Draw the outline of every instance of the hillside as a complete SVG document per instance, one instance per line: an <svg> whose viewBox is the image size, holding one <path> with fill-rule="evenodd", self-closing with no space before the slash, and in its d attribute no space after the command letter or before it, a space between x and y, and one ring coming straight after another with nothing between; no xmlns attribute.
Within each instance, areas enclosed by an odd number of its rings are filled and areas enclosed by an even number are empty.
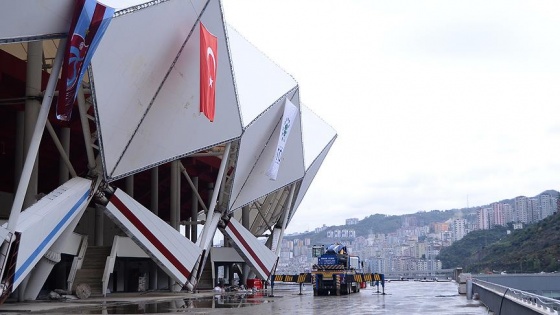
<svg viewBox="0 0 560 315"><path fill-rule="evenodd" d="M438 222L444 222L456 218L464 218L470 221L476 220L476 211L480 208L487 207L491 205L478 205L480 206L457 209L443 210L419 211L413 214L397 215L373 214L367 216L354 225L344 225L330 226L318 233L312 232L308 232L285 236L286 239L291 240L298 238L310 238L313 244L327 244L332 242L332 239L327 238L327 231L331 231L337 229L355 229L357 237L366 237L370 234L386 234L396 232L400 227L411 226L426 226ZM555 198L560 197L560 192L553 190L547 190L532 198L544 194L548 194ZM514 205L515 198L505 199L496 202L506 203ZM317 225L321 225L321 221L316 221Z"/></svg>
<svg viewBox="0 0 560 315"><path fill-rule="evenodd" d="M370 234L386 234L393 233L403 226L406 220L412 226L420 226L429 225L436 222L444 222L455 217L471 215L476 211L475 208L469 208L467 209L456 209L443 211L437 210L417 212L418 213L403 215L392 215L376 214L370 215L361 220L357 224L351 225L347 225L331 226L318 233L310 232L286 236L286 239L303 238L310 238L313 244L327 244L333 241L327 237L327 232L331 230L340 229L352 229L356 231L356 236L366 237Z"/></svg>
<svg viewBox="0 0 560 315"><path fill-rule="evenodd" d="M462 239L443 249L438 257L442 262L443 268L463 267L463 271L474 272L505 271L509 273L528 272L548 272L557 271L560 266L560 215L554 215L520 230L513 230L511 234L507 235L505 227L497 227L491 230L482 231L474 231L468 234Z"/></svg>

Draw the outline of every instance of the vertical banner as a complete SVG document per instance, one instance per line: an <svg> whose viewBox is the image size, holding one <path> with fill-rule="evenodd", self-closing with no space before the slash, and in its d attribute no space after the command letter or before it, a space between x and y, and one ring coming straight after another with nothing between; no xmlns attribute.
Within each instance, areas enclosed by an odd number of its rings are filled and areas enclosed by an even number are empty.
<svg viewBox="0 0 560 315"><path fill-rule="evenodd" d="M215 111L216 73L217 75L217 37L210 33L200 21L200 111L212 122L214 121Z"/></svg>
<svg viewBox="0 0 560 315"><path fill-rule="evenodd" d="M281 160L285 145L298 111L297 107L286 97L285 102L284 111L281 123L281 128L275 152L273 159L269 168L265 174L272 180L276 180Z"/></svg>
<svg viewBox="0 0 560 315"><path fill-rule="evenodd" d="M71 117L72 109L77 93L79 85L92 58L93 54L110 22L115 9L97 3L95 0L77 0L76 3L66 46L61 78L56 114L57 118L64 121L69 121Z"/></svg>

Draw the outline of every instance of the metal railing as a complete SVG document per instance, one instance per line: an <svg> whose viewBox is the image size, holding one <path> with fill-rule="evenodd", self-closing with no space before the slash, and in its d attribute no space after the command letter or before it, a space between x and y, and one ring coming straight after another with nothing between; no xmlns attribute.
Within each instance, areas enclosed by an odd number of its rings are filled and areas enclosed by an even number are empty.
<svg viewBox="0 0 560 315"><path fill-rule="evenodd" d="M546 314L559 314L560 306L560 300L546 297L532 293L508 287L478 279L472 279L473 284L499 295L503 298L507 298L519 304L540 312L546 312Z"/></svg>
<svg viewBox="0 0 560 315"><path fill-rule="evenodd" d="M81 235L81 243L79 248L78 253L73 259L71 268L68 276L67 283L67 291L72 292L72 289L74 281L76 276L77 270L81 268L83 261L88 245L88 237L87 235L83 235L82 237Z"/></svg>

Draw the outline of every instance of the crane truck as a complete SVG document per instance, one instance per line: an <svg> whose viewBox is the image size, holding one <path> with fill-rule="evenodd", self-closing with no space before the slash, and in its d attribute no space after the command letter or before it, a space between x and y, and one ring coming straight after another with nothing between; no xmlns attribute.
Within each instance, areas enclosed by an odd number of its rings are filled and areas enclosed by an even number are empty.
<svg viewBox="0 0 560 315"><path fill-rule="evenodd" d="M322 245L320 246L315 245L312 249L313 263L311 275L314 296L325 295L344 295L359 292L361 283L356 281L361 273L362 266L358 256L352 256L348 254L346 246L339 244L333 244L326 247Z"/></svg>

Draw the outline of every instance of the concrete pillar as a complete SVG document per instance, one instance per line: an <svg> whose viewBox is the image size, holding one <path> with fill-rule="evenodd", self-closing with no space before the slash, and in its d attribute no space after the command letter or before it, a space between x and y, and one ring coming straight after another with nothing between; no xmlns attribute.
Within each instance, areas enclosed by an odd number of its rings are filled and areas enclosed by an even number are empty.
<svg viewBox="0 0 560 315"><path fill-rule="evenodd" d="M103 246L104 242L104 211L103 207L97 206L95 208L95 229L94 242L95 246Z"/></svg>
<svg viewBox="0 0 560 315"><path fill-rule="evenodd" d="M159 169L157 166L151 169L151 208L152 212L156 215L158 215L159 209Z"/></svg>
<svg viewBox="0 0 560 315"><path fill-rule="evenodd" d="M180 170L179 161L172 161L171 164L171 170L170 179L171 183L170 188L170 225L178 231L180 230L179 226L180 218ZM181 287L169 276L169 285L170 291L175 292L180 291Z"/></svg>
<svg viewBox="0 0 560 315"><path fill-rule="evenodd" d="M208 183L207 189L208 195L208 199L206 200L211 200L214 193L214 183ZM209 217L208 212L207 211L205 216L206 218L206 223L207 223L213 218ZM211 247L213 243L213 239L210 246Z"/></svg>
<svg viewBox="0 0 560 315"><path fill-rule="evenodd" d="M224 282L227 278L228 284L228 285L232 285L232 283L230 281L230 266L229 264L225 264L224 267Z"/></svg>
<svg viewBox="0 0 560 315"><path fill-rule="evenodd" d="M80 220L82 215L78 214L74 219L62 233L33 269L33 270L28 277L28 280L24 290L24 296L25 300L35 300L38 296L42 288L53 268L61 259L61 254L65 247L67 241L73 233ZM85 211L86 206L80 209L81 214Z"/></svg>
<svg viewBox="0 0 560 315"><path fill-rule="evenodd" d="M125 186L126 192L130 197L134 197L134 175L131 175L125 178Z"/></svg>
<svg viewBox="0 0 560 315"><path fill-rule="evenodd" d="M27 98L25 104L24 127L24 152L23 157L27 156L29 148L31 142L41 106L40 98L41 94L42 64L42 41L33 41L28 43L27 59L26 78L26 94ZM38 164L39 154L37 156L29 182L22 209L24 209L31 205L36 201L36 197L38 190Z"/></svg>
<svg viewBox="0 0 560 315"><path fill-rule="evenodd" d="M199 185L199 181L198 177L193 177L192 180L193 184L196 189L197 190L192 192L191 205L191 221L194 221L192 225L191 226L191 241L195 243L197 242L198 231L198 227L196 221L198 221L198 201L197 194Z"/></svg>
<svg viewBox="0 0 560 315"><path fill-rule="evenodd" d="M159 210L159 169L157 166L151 169L151 211L156 215L158 215ZM151 261L150 266L150 290L158 290L158 271L157 264L153 261Z"/></svg>
<svg viewBox="0 0 560 315"><path fill-rule="evenodd" d="M250 228L250 207L246 206L242 208L242 215L241 222L243 226L244 227L248 229ZM247 285L247 280L249 277L250 270L250 266L246 263L242 263L242 274L240 280L240 284Z"/></svg>
<svg viewBox="0 0 560 315"><path fill-rule="evenodd" d="M52 270L55 264L61 261L61 256L60 252L54 251L49 250L41 259L33 269L29 276L24 295L24 300L35 300L39 294L41 289Z"/></svg>
<svg viewBox="0 0 560 315"><path fill-rule="evenodd" d="M180 210L180 169L178 160L171 163L171 170L170 179L171 183L170 188L170 225L179 232Z"/></svg>
<svg viewBox="0 0 560 315"><path fill-rule="evenodd" d="M35 127L38 119L41 103L39 100L41 95L42 63L42 41L33 41L28 43L26 77L26 95L24 121L23 160L27 156L32 139ZM23 210L35 203L38 190L38 162L39 156L37 152L37 156L28 183L26 192L21 210ZM18 296L18 301L23 301L25 289L27 281L20 283L20 288Z"/></svg>
<svg viewBox="0 0 560 315"><path fill-rule="evenodd" d="M25 126L24 117L24 112L19 111L16 115L16 128L15 151L14 174L14 191L17 191L17 186L18 188L19 181L23 167L24 161L24 155L23 151L24 143L24 124Z"/></svg>
<svg viewBox="0 0 560 315"><path fill-rule="evenodd" d="M61 128L60 135L60 141L66 154L69 156L70 150L70 128L64 127L65 128ZM68 181L70 176L69 175L69 171L63 158L61 157L59 161L59 183L62 184Z"/></svg>

